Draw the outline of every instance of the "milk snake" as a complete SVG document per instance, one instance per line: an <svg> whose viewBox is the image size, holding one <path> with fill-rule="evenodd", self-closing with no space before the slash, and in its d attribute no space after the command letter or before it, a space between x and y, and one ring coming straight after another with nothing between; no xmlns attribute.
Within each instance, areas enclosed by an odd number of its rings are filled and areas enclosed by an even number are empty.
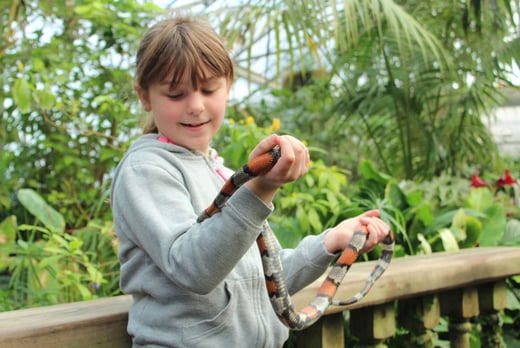
<svg viewBox="0 0 520 348"><path fill-rule="evenodd" d="M322 316L329 305L347 305L355 303L362 299L369 291L375 282L386 270L392 258L394 244L393 233L390 231L383 241L380 258L368 278L363 289L347 300L339 301L333 299L340 284L348 271L357 258L366 241L368 233L367 227L363 226L362 231L355 231L349 244L340 255L320 287L314 300L298 312L295 311L293 304L285 283L281 261L278 255L278 247L274 235L266 221L256 241L261 254L267 290L274 310L280 321L292 330L302 330L313 324ZM280 150L278 146L267 153L252 160L237 171L228 179L219 193L210 206L200 214L197 221L201 222L219 212L229 198L239 187L249 180L270 170L280 157Z"/></svg>

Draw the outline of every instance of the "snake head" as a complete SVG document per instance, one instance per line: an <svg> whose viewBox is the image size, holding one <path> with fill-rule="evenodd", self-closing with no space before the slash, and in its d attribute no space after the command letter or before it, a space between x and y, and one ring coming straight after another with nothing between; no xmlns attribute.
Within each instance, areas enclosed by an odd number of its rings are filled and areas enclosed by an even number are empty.
<svg viewBox="0 0 520 348"><path fill-rule="evenodd" d="M281 150L279 145L274 146L269 152L272 158L272 166L274 166L277 162L281 156Z"/></svg>

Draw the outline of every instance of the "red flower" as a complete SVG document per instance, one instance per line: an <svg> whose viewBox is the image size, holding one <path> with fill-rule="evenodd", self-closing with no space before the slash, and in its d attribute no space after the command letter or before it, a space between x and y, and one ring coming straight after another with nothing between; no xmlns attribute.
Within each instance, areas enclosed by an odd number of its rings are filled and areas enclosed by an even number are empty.
<svg viewBox="0 0 520 348"><path fill-rule="evenodd" d="M507 169L506 168L504 176L500 178L496 181L496 186L501 187L510 186L514 185L517 181L511 176L509 170Z"/></svg>
<svg viewBox="0 0 520 348"><path fill-rule="evenodd" d="M475 188L481 187L485 187L490 185L484 181L476 174L471 177L471 186Z"/></svg>

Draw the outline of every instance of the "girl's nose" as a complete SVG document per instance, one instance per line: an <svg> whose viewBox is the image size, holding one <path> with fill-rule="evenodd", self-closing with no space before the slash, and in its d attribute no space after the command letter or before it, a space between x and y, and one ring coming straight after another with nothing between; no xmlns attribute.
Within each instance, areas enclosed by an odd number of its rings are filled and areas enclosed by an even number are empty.
<svg viewBox="0 0 520 348"><path fill-rule="evenodd" d="M188 113L191 115L199 115L204 109L203 97L200 91L193 91L190 95L188 99Z"/></svg>

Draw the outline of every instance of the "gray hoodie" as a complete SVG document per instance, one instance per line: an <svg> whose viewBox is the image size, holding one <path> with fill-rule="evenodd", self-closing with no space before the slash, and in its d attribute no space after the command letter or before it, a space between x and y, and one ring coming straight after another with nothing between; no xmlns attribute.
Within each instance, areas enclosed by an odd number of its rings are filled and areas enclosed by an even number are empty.
<svg viewBox="0 0 520 348"><path fill-rule="evenodd" d="M272 209L244 186L235 192L220 213L200 223L196 223L197 216L211 203L224 183L217 170L233 173L216 158L157 140L158 135L144 135L134 142L116 170L111 191L111 199L116 231L120 241L121 291L134 296L129 315L128 331L133 339L133 347L281 347L288 336L288 329L279 322L272 308L267 294L260 257L255 241ZM289 291L295 293L322 274L333 257L324 248L322 235L305 237L296 249L285 249L280 252Z"/></svg>

